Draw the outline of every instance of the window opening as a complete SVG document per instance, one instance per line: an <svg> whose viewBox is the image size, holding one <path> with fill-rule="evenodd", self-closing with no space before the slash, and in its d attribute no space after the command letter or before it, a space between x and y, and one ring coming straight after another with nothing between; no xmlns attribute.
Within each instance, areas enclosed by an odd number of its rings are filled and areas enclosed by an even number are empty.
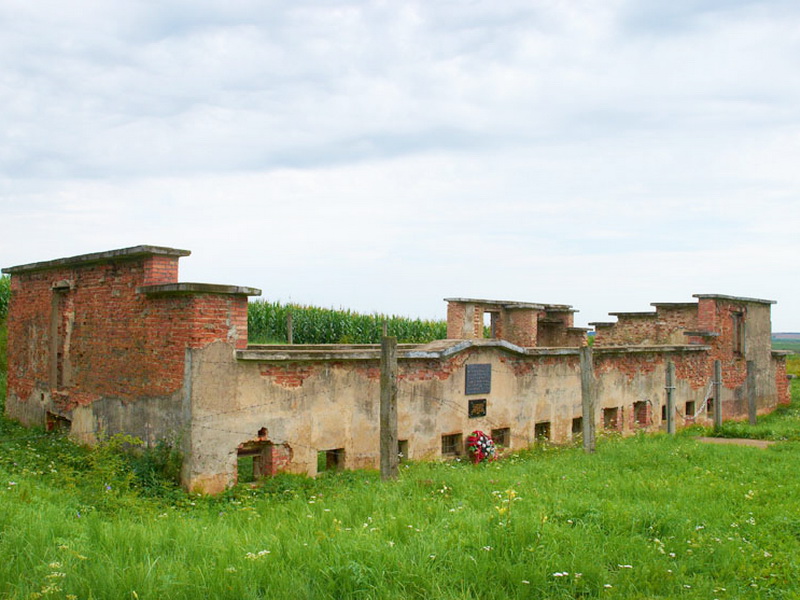
<svg viewBox="0 0 800 600"><path fill-rule="evenodd" d="M252 482L274 474L273 463L273 443L266 441L253 441L241 445L237 450L237 474L236 478L237 482L243 483Z"/></svg>
<svg viewBox="0 0 800 600"><path fill-rule="evenodd" d="M731 312L732 322L732 334L733 352L740 354L745 354L746 347L745 338L746 331L745 326L745 316L744 312Z"/></svg>
<svg viewBox="0 0 800 600"><path fill-rule="evenodd" d="M497 447L509 448L511 440L510 428L498 428L491 430L490 434L493 441Z"/></svg>
<svg viewBox="0 0 800 600"><path fill-rule="evenodd" d="M665 404L661 406L661 420L666 422L667 418L667 408L666 404Z"/></svg>
<svg viewBox="0 0 800 600"><path fill-rule="evenodd" d="M71 429L71 420L56 414L48 411L45 416L45 429L49 432L69 432Z"/></svg>
<svg viewBox="0 0 800 600"><path fill-rule="evenodd" d="M583 430L582 423L582 417L577 417L572 419L572 423L571 430L572 436L575 437L582 434Z"/></svg>
<svg viewBox="0 0 800 600"><path fill-rule="evenodd" d="M66 347L65 343L66 335L66 303L68 287L54 287L53 291L50 321L50 386L58 389L65 386L65 375Z"/></svg>
<svg viewBox="0 0 800 600"><path fill-rule="evenodd" d="M344 448L339 448L335 449L323 450L318 452L317 461L317 473L331 471L339 471L344 469L345 456L345 452Z"/></svg>
<svg viewBox="0 0 800 600"><path fill-rule="evenodd" d="M461 432L456 434L442 435L442 445L441 452L443 457L455 457L463 455L464 449Z"/></svg>
<svg viewBox="0 0 800 600"><path fill-rule="evenodd" d="M400 462L404 462L409 459L408 450L409 447L408 440L398 440L398 455Z"/></svg>
<svg viewBox="0 0 800 600"><path fill-rule="evenodd" d="M537 441L549 441L551 432L550 422L541 422L535 424L534 429L534 436Z"/></svg>
<svg viewBox="0 0 800 600"><path fill-rule="evenodd" d="M612 408L607 408L603 409L603 426L605 430L617 430L619 427L619 410L617 406Z"/></svg>
<svg viewBox="0 0 800 600"><path fill-rule="evenodd" d="M633 406L634 420L636 425L642 427L647 427L649 424L649 409L647 401L639 401L634 403Z"/></svg>
<svg viewBox="0 0 800 600"><path fill-rule="evenodd" d="M685 416L686 420L693 419L695 414L695 401L687 401L685 405Z"/></svg>

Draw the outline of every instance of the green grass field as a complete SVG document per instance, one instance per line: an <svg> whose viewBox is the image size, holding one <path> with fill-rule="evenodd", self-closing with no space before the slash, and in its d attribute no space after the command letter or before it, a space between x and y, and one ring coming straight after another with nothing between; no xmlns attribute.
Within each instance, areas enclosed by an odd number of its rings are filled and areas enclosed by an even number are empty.
<svg viewBox="0 0 800 600"><path fill-rule="evenodd" d="M490 464L422 463L403 466L399 481L382 483L375 472L340 472L313 479L286 475L267 480L260 486L242 485L217 498L190 496L158 477L158 467L168 461L153 455L133 461L118 453L115 442L93 450L77 447L61 437L0 420L0 598L158 599L171 598L792 598L800 597L800 442L785 440L766 450L699 444L697 428L671 438L661 434L603 438L593 456L577 448L538 447ZM761 422L761 436L796 439L800 430L800 388L794 382L794 405Z"/></svg>

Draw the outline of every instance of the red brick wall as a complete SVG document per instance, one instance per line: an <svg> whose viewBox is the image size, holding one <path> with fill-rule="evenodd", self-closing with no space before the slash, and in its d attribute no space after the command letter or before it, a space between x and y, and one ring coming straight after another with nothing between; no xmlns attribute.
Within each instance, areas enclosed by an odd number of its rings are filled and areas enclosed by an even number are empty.
<svg viewBox="0 0 800 600"><path fill-rule="evenodd" d="M447 309L447 339L463 339L463 330L465 318L465 305L460 303L453 302L449 302Z"/></svg>
<svg viewBox="0 0 800 600"><path fill-rule="evenodd" d="M595 352L595 372L599 375L615 372L623 373L631 382L637 374L648 374L654 372L657 367L663 367L667 359L671 359L675 365L676 379L689 382L692 389L700 389L707 385L712 374L707 352L665 353L661 352L609 353Z"/></svg>
<svg viewBox="0 0 800 600"><path fill-rule="evenodd" d="M523 347L535 347L538 343L538 317L545 313L529 309L510 309L505 312L507 322L505 328L505 339L511 343Z"/></svg>
<svg viewBox="0 0 800 600"><path fill-rule="evenodd" d="M68 404L87 403L101 397L128 399L169 396L183 386L185 350L204 346L217 340L228 341L242 348L247 342L247 297L215 294L190 294L150 297L136 291L144 283L174 283L177 277L177 257L147 256L105 263L14 274L12 278L13 296L9 319L9 391L25 401L34 389L50 389L50 358L52 285L67 280L72 288L64 291L64 315L60 333L69 359L64 366L65 380L61 391L68 393Z"/></svg>
<svg viewBox="0 0 800 600"><path fill-rule="evenodd" d="M144 264L144 277L142 281L142 285L154 285L159 284L174 283L178 281L179 257L177 256L156 255L148 257Z"/></svg>
<svg viewBox="0 0 800 600"><path fill-rule="evenodd" d="M717 301L712 298L701 298L698 302L698 317L697 319L698 329L704 331L715 331L717 327Z"/></svg>
<svg viewBox="0 0 800 600"><path fill-rule="evenodd" d="M785 357L782 356L778 357L773 357L773 361L775 372L775 382L778 400L776 401L780 404L788 405L791 401L790 383L786 371L786 361Z"/></svg>

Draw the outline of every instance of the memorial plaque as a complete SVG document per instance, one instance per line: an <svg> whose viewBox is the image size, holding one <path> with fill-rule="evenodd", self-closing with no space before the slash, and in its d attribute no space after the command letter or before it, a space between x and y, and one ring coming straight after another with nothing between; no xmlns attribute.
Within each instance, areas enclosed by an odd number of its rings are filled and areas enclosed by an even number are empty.
<svg viewBox="0 0 800 600"><path fill-rule="evenodd" d="M487 412L487 399L472 399L468 401L468 414L469 418L485 417Z"/></svg>
<svg viewBox="0 0 800 600"><path fill-rule="evenodd" d="M466 365L465 390L465 395L480 394L489 394L491 390L491 364L470 364Z"/></svg>

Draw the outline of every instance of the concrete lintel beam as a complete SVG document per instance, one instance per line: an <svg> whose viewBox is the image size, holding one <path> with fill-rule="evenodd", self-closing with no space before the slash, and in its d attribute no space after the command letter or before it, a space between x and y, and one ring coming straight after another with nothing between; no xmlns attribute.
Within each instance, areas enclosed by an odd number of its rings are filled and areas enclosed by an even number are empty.
<svg viewBox="0 0 800 600"><path fill-rule="evenodd" d="M80 255L10 267L2 269L2 273L14 275L22 273L93 264L109 262L116 260L136 258L142 256L153 255L183 257L191 255L191 251L165 247L145 245L94 253Z"/></svg>
<svg viewBox="0 0 800 600"><path fill-rule="evenodd" d="M196 283L171 283L137 287L137 292L149 295L203 294L241 295L252 296L260 296L262 291L256 288L227 285Z"/></svg>

